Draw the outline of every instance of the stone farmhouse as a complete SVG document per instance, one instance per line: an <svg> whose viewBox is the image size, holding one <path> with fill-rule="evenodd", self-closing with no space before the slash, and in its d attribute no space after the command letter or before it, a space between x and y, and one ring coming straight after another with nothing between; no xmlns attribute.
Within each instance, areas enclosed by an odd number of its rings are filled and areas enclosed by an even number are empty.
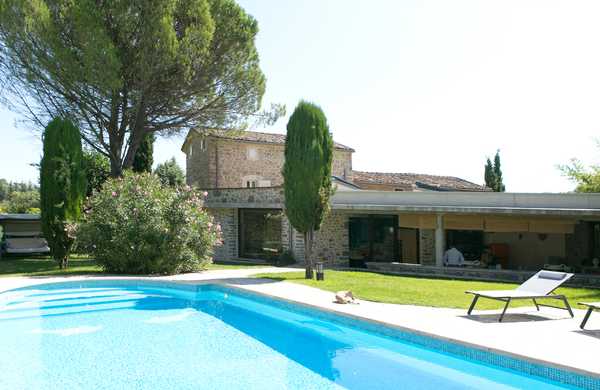
<svg viewBox="0 0 600 390"><path fill-rule="evenodd" d="M542 268L571 270L588 275L600 274L600 194L531 194L495 193L480 185L455 177L405 173L362 172L353 169L352 158L354 149L336 142L332 173L336 190L331 202L332 210L315 236L315 253L320 260L341 266L364 267L404 273L443 274L457 273L464 276L516 280ZM303 237L290 226L283 211L283 168L285 135L244 131L203 133L191 129L182 147L185 154L187 183L209 192L206 206L223 227L224 245L216 249L216 260L249 259L272 260L287 252L300 262L304 260ZM441 260L448 245L453 245L462 251L469 267L458 270L445 269Z"/></svg>

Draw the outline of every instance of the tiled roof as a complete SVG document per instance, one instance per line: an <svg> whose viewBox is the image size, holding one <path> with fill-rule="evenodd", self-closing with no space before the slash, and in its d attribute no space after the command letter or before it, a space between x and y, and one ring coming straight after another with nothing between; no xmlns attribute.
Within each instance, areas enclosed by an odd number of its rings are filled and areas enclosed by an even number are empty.
<svg viewBox="0 0 600 390"><path fill-rule="evenodd" d="M481 192L490 190L486 187L455 177L408 173L395 173L373 172L353 171L353 181L360 186L362 184L376 184L393 186L399 190L406 191L432 190L437 191L474 191Z"/></svg>
<svg viewBox="0 0 600 390"><path fill-rule="evenodd" d="M250 131L211 131L208 135L213 137L225 139L271 144L284 144L286 138L285 134L269 133ZM334 142L334 146L336 149L354 152L354 149L336 142Z"/></svg>

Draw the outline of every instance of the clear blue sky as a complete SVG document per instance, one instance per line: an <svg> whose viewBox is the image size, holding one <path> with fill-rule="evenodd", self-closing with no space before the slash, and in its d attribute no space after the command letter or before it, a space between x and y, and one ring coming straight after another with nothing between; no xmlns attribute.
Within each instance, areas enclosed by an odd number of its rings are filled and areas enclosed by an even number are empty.
<svg viewBox="0 0 600 390"><path fill-rule="evenodd" d="M257 42L263 70L268 80L264 103L276 102L287 104L289 114L300 99L308 99L320 104L328 117L335 139L356 149L354 168L359 170L412 172L458 176L482 184L484 159L500 148L506 187L511 192L558 192L571 190L574 186L560 175L555 166L577 156L587 163L600 163L600 152L593 141L600 133L600 1L506 0L407 1L403 0L313 0L291 1L240 0L241 5L259 21L260 31ZM36 180L36 171L28 165L39 159L41 145L35 135L20 126L16 130L13 124L19 119L4 109L0 113L0 177L16 180ZM155 161L163 161L175 155L184 166L184 155L180 152L181 138L157 141ZM286 117L264 131L285 132Z"/></svg>

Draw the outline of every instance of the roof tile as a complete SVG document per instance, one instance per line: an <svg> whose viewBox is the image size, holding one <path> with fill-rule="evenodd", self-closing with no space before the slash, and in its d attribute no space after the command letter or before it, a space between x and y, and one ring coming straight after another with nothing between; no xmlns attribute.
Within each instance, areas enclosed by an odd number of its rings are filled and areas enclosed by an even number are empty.
<svg viewBox="0 0 600 390"><path fill-rule="evenodd" d="M490 191L487 187L476 184L460 178L449 176L441 176L424 174L404 173L368 172L360 171L353 171L353 181L360 186L361 183L366 184L377 184L394 186L403 191L433 190L442 191L470 191L477 192Z"/></svg>
<svg viewBox="0 0 600 390"><path fill-rule="evenodd" d="M261 143L276 144L285 144L286 134L271 133L248 131L230 131L220 130L218 131L212 131L207 135L218 138ZM336 149L354 152L354 149L334 141L334 146Z"/></svg>

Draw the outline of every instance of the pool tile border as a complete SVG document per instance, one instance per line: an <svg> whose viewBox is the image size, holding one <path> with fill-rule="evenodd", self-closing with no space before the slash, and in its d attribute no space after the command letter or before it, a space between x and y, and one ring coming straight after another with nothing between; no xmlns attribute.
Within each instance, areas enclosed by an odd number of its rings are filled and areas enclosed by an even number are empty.
<svg viewBox="0 0 600 390"><path fill-rule="evenodd" d="M411 343L426 348L493 366L500 367L570 386L594 390L600 390L600 377L590 376L594 374L574 372L564 368L554 367L547 364L530 361L525 358L511 356L500 351L494 351L459 341L417 331L341 312L329 310L324 308L248 290L237 286L233 286L216 283L212 283L198 288L223 290L254 299L258 299L266 303L290 310L347 326L357 328L398 340Z"/></svg>

